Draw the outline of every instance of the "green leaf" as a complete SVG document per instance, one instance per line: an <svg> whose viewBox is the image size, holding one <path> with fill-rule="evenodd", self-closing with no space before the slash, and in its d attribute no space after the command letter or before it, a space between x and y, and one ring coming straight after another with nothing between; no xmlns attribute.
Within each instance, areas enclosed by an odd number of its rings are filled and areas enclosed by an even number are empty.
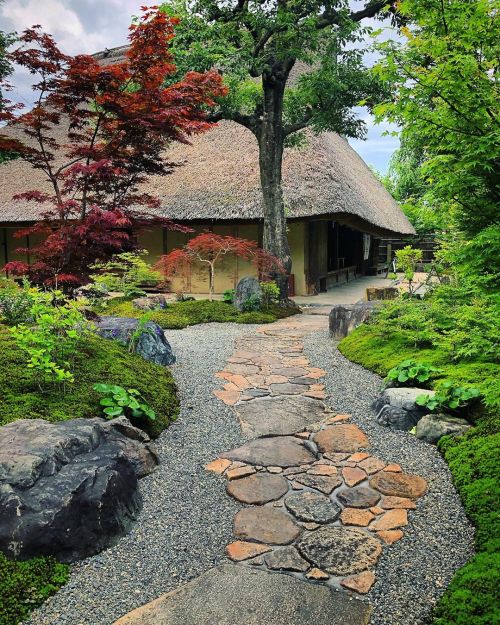
<svg viewBox="0 0 500 625"><path fill-rule="evenodd" d="M116 416L121 416L123 413L122 409L118 407L106 407L103 412L109 416L115 417Z"/></svg>

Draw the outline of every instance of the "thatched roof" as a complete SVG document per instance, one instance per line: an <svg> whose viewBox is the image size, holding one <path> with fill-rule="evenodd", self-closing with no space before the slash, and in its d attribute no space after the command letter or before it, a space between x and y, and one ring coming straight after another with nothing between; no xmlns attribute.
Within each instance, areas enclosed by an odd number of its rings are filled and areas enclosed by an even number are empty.
<svg viewBox="0 0 500 625"><path fill-rule="evenodd" d="M251 132L232 122L223 121L210 132L194 138L191 145L173 145L166 153L167 160L183 164L168 176L151 178L147 185L148 192L160 198L162 207L157 214L178 221L222 222L236 220L250 221L261 220L263 216L259 176L257 143ZM290 219L309 218L330 218L349 223L364 231L383 235L414 234L413 228L397 204L360 157L343 138L333 133L326 133L316 136L310 133L303 147L286 149L283 167L283 183L287 214ZM0 166L0 223L36 221L41 208L37 204L11 201L14 194L35 189L49 189L42 172L35 170L21 160L15 160Z"/></svg>

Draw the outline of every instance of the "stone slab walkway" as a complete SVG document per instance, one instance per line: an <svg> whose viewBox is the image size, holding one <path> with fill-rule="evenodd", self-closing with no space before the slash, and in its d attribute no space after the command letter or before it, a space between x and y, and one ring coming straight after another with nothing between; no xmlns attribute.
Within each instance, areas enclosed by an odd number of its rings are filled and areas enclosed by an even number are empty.
<svg viewBox="0 0 500 625"><path fill-rule="evenodd" d="M235 541L227 546L227 554L234 562L243 562L260 570L293 572L296 577L322 583L336 589L343 589L365 595L376 581L375 567L383 548L403 538L403 528L409 523L408 512L416 507L416 500L426 492L427 482L418 476L404 473L399 464L387 464L369 453L370 443L363 431L350 421L350 414L333 414L324 404L325 393L321 378L325 374L304 356L303 338L306 334L326 328L327 320L324 316L300 315L259 328L256 334L239 338L224 370L216 375L226 382L222 389L213 392L225 403L233 407L248 443L225 453L205 468L227 478L227 495L248 506L236 514L233 526Z"/></svg>

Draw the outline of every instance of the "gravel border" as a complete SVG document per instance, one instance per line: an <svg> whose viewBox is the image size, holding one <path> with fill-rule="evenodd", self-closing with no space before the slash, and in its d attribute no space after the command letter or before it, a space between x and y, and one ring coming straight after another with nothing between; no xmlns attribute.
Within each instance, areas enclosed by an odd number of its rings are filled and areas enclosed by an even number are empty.
<svg viewBox="0 0 500 625"><path fill-rule="evenodd" d="M204 465L218 456L220 452L240 445L243 441L238 423L233 411L214 396L212 390L221 386L214 374L225 366L225 360L233 353L235 337L254 331L257 326L216 323L199 325L166 333L178 361L171 368L178 386L181 408L180 417L155 441L161 464L154 473L139 482L145 505L137 522L130 533L121 539L116 546L74 565L69 583L31 615L28 625L110 625L120 616L195 577L225 560L225 547L232 539L232 522L239 505L225 494L224 480L204 471Z"/></svg>
<svg viewBox="0 0 500 625"><path fill-rule="evenodd" d="M314 366L323 368L328 373L322 381L326 384L327 397L326 402L332 409L353 415L353 421L363 428L370 440L372 453L383 460L400 464L404 471L417 474L427 479L429 487L426 495L418 501L416 510L409 512L409 526L404 528L404 537L393 545L385 548L375 570L377 581L367 597L373 607L371 625L422 625L426 623L430 612L450 581L454 573L472 557L474 530L466 516L457 493L452 483L449 469L436 447L423 442L406 432L390 430L377 424L371 404L380 391L382 381L380 377L344 358L331 339L325 340L325 332L316 332L304 337L305 354Z"/></svg>

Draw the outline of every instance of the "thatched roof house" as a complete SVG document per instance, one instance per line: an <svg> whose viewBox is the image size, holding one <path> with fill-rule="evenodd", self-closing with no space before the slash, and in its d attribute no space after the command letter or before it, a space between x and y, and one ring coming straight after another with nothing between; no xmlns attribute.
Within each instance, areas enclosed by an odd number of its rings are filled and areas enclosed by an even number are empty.
<svg viewBox="0 0 500 625"><path fill-rule="evenodd" d="M413 228L397 204L346 140L333 132L316 136L311 133L302 147L286 149L283 168L284 191L292 252L295 289L297 294L316 292L374 268L376 255L373 237L414 234ZM259 179L257 142L251 132L234 123L224 121L211 131L194 139L191 146L175 145L167 151L168 160L182 164L168 176L151 178L147 186L148 191L161 199L159 215L190 224L197 230L211 228L216 230L259 240L263 213ZM49 188L42 172L33 169L22 160L15 160L0 166L0 263L12 259L19 242L10 238L16 226L35 221L41 209L35 203L13 202L12 196L23 191ZM152 260L182 243L185 235L152 230L144 236L143 245L150 250ZM252 270L240 261L233 261L220 276L215 290L221 291L233 287L235 280ZM186 288L196 291L206 290L206 276L193 276Z"/></svg>

